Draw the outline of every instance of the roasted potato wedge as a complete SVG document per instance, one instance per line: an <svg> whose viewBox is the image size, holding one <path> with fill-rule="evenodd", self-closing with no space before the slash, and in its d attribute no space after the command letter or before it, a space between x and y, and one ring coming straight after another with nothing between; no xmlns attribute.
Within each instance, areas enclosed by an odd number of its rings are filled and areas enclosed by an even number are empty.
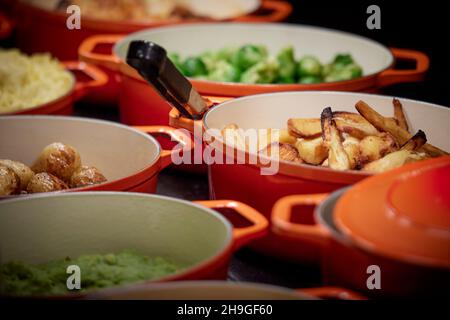
<svg viewBox="0 0 450 320"><path fill-rule="evenodd" d="M403 111L403 107L401 103L398 99L394 98L393 100L394 112L394 116L397 122L398 126L407 131L409 130L405 115Z"/></svg>
<svg viewBox="0 0 450 320"><path fill-rule="evenodd" d="M333 119L333 115L330 107L324 109L321 115L321 124L323 135L323 139L325 143L328 148L328 157L329 167L336 170L349 170L351 167L350 161L344 148L342 144L341 137L335 123Z"/></svg>
<svg viewBox="0 0 450 320"><path fill-rule="evenodd" d="M275 142L286 143L291 144L295 144L296 140L296 138L290 135L287 129L266 129L264 130L259 130L258 133L258 150L262 149L263 148L269 144Z"/></svg>
<svg viewBox="0 0 450 320"><path fill-rule="evenodd" d="M396 124L396 122L391 119L384 117L377 112L366 103L360 100L355 106L359 113L376 128L381 131L385 131L391 134L396 140L399 145L403 145L412 137L410 133ZM422 150L423 150L433 157L436 157L449 154L447 152L427 143L428 144L423 145Z"/></svg>
<svg viewBox="0 0 450 320"><path fill-rule="evenodd" d="M328 149L321 136L313 139L297 139L295 146L298 152L301 159L305 162L309 164L316 165L320 165L328 156Z"/></svg>
<svg viewBox="0 0 450 320"><path fill-rule="evenodd" d="M413 162L419 161L427 158L428 157L426 153L418 153L413 151L407 150L400 150L393 152L386 155L382 158L374 161L365 165L362 169L364 171L369 171L375 173L379 173L383 172L400 167L406 164Z"/></svg>
<svg viewBox="0 0 450 320"><path fill-rule="evenodd" d="M420 129L417 133L402 146L401 147L402 150L407 150L412 151L419 150L427 141L427 139L425 133L421 130Z"/></svg>
<svg viewBox="0 0 450 320"><path fill-rule="evenodd" d="M316 118L299 118L297 119L289 119L287 124L289 133L291 135L298 138L303 138L310 139L320 137L322 133L321 123L320 119Z"/></svg>
<svg viewBox="0 0 450 320"><path fill-rule="evenodd" d="M261 153L270 157L275 157L275 152L279 152L278 153L279 160L289 161L297 163L303 163L302 159L300 157L296 148L290 144L274 142L274 143L269 144L265 149L261 150Z"/></svg>
<svg viewBox="0 0 450 320"><path fill-rule="evenodd" d="M359 145L359 161L361 165L377 160L383 157L387 154L398 150L397 144L392 136L388 133L382 133L377 136L369 136L362 139Z"/></svg>
<svg viewBox="0 0 450 320"><path fill-rule="evenodd" d="M379 133L378 130L359 114L339 111L333 113L333 118L339 131L347 133L356 138L361 139L367 136L373 135L377 135Z"/></svg>
<svg viewBox="0 0 450 320"><path fill-rule="evenodd" d="M348 158L349 158L350 164L351 169L354 169L359 166L359 159L360 155L359 150L359 144L360 140L356 138L349 135L348 135L344 138L343 145L344 149L347 154Z"/></svg>

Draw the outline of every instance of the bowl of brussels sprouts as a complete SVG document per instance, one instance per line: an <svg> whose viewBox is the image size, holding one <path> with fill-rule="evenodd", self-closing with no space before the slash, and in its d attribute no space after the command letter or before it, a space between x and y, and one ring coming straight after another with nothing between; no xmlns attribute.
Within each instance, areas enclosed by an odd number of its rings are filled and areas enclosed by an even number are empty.
<svg viewBox="0 0 450 320"><path fill-rule="evenodd" d="M316 90L374 92L381 88L395 83L421 81L428 68L429 62L427 56L420 52L403 49L392 49L372 40L350 33L310 26L258 23L252 24L232 23L211 23L209 24L193 24L144 30L127 36L96 36L88 39L81 45L79 52L82 60L103 66L118 72L121 78L120 97L119 103L123 122L130 124L167 124L170 107L125 61L129 45L134 40L146 40L151 41L165 48L172 61L202 95L210 97L217 101L243 96L270 92ZM403 59L415 61L415 68L398 70L395 67L396 62ZM105 43L114 44L113 54L100 54L95 52L95 48Z"/></svg>

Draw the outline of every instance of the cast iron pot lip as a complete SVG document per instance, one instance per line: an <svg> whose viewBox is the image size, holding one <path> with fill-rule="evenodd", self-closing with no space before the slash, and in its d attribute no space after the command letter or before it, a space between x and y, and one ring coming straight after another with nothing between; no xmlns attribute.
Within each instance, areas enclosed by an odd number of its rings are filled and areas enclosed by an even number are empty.
<svg viewBox="0 0 450 320"><path fill-rule="evenodd" d="M395 61L394 56L389 48L381 43L372 39L356 34L341 30L310 25L302 24L298 25L294 25L286 23L250 23L234 23L230 24L225 22L211 23L191 23L184 25L171 25L141 30L126 35L114 45L112 51L115 56L119 58L122 63L126 64L125 60L119 53L119 48L128 45L130 40L143 39L143 36L149 33L154 34L169 32L175 32L186 28L197 29L216 27L219 28L258 28L262 29L267 28L282 30L291 29L291 30L300 29L332 33L355 38L359 41L369 43L376 46L383 51L389 56L389 60L386 65L378 70L355 79L329 82L323 82L323 84L341 84L353 82L356 80L369 79L387 70L393 66ZM240 82L230 82L203 80L187 77L190 81L194 80L199 83L212 84L218 84L227 86L234 85L232 86L246 87L252 84L238 83ZM289 86L294 84L253 84L264 88Z"/></svg>
<svg viewBox="0 0 450 320"><path fill-rule="evenodd" d="M219 221L225 227L227 235L222 246L217 249L215 253L188 267L176 272L160 278L149 280L143 280L136 283L123 286L113 287L102 289L96 289L91 292L76 293L72 295L68 294L58 295L46 295L26 296L23 298L62 298L75 299L106 290L116 290L134 285L143 285L156 282L171 281L175 278L181 278L201 269L219 259L229 250L231 250L234 243L232 232L232 225L225 217L211 209L196 203L185 200L160 195L131 192L99 191L92 191L88 192L72 192L70 193L40 194L33 195L27 198L18 198L8 199L0 202L0 206L18 202L26 202L48 198L61 198L68 197L72 198L81 197L122 197L129 198L134 197L152 199L157 199L165 201L174 202L189 206L198 209L204 213L211 215ZM21 298L21 296L3 296L4 297L17 297ZM0 299L2 296L0 293Z"/></svg>
<svg viewBox="0 0 450 320"><path fill-rule="evenodd" d="M58 121L60 120L78 122L83 122L116 127L137 134L151 142L156 148L155 156L154 154L152 160L151 157L147 166L130 175L109 181L93 186L88 186L80 188L76 188L60 191L45 193L50 195L55 194L63 194L76 192L88 188L103 186L121 181L142 173L153 167L160 159L162 150L161 146L157 140L152 136L127 125L106 120L69 116L39 115L0 115L0 121L17 120L32 120L39 119L53 121ZM34 195L28 194L26 195L17 195L0 197L1 201L12 199L25 199ZM159 170L155 173L158 174ZM150 176L145 179L151 178Z"/></svg>

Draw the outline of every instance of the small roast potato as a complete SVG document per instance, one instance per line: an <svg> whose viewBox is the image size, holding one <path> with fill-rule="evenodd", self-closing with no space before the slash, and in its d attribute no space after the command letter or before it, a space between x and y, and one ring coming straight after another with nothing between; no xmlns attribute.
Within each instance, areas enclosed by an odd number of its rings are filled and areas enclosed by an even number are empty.
<svg viewBox="0 0 450 320"><path fill-rule="evenodd" d="M32 169L35 173L47 172L55 176L64 181L68 182L75 171L77 169L81 166L81 161L79 153L74 147L58 142L57 143L53 143L45 147L39 156Z"/></svg>
<svg viewBox="0 0 450 320"><path fill-rule="evenodd" d="M70 180L70 185L69 183L70 188L78 188L98 184L108 181L105 177L96 167L88 166L81 166L75 171Z"/></svg>
<svg viewBox="0 0 450 320"><path fill-rule="evenodd" d="M25 190L30 180L34 175L34 173L29 167L22 163L21 162L4 159L0 160L0 166L4 166L9 168L13 170L17 175L20 179L20 188L21 190Z"/></svg>
<svg viewBox="0 0 450 320"><path fill-rule="evenodd" d="M376 136L368 136L361 140L359 145L360 153L360 160L361 164L365 164L379 159L383 157L387 154L398 150L398 147L394 138L388 133L384 132Z"/></svg>
<svg viewBox="0 0 450 320"><path fill-rule="evenodd" d="M328 156L328 149L323 141L322 136L314 139L298 139L295 145L301 159L308 164L317 165L321 164Z"/></svg>
<svg viewBox="0 0 450 320"><path fill-rule="evenodd" d="M61 180L57 177L51 174L44 172L38 173L33 176L28 185L26 191L29 193L41 193L59 191L63 190L68 189L68 186Z"/></svg>
<svg viewBox="0 0 450 320"><path fill-rule="evenodd" d="M20 179L18 175L16 174L14 170L8 167L0 165L0 196L6 196L19 193L20 191Z"/></svg>

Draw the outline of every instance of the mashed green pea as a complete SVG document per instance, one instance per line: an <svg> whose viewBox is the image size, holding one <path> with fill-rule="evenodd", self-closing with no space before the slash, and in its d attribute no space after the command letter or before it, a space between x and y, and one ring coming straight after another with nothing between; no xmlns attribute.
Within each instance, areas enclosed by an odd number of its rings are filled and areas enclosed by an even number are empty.
<svg viewBox="0 0 450 320"><path fill-rule="evenodd" d="M9 262L0 266L0 292L9 295L56 295L70 293L67 288L66 283L69 276L66 272L68 266L75 265L79 266L81 271L81 291L87 291L160 278L178 272L182 267L161 257L148 257L132 251L124 251L117 254L91 255L83 255L75 259L68 258L37 265L33 265L20 262Z"/></svg>

